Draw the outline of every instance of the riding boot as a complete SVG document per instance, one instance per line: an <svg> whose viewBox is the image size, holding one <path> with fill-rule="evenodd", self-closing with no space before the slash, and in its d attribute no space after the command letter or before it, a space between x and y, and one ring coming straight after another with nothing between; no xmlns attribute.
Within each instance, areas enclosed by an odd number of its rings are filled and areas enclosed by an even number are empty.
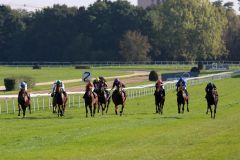
<svg viewBox="0 0 240 160"><path fill-rule="evenodd" d="M185 88L185 92L186 96L188 96L188 92Z"/></svg>

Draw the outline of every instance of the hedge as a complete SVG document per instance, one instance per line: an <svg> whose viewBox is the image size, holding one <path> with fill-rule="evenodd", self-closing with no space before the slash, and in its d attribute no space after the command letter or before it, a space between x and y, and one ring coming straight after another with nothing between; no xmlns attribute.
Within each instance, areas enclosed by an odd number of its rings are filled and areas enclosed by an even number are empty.
<svg viewBox="0 0 240 160"><path fill-rule="evenodd" d="M90 69L91 67L87 65L84 65L80 66L75 66L75 69Z"/></svg>
<svg viewBox="0 0 240 160"><path fill-rule="evenodd" d="M159 78L157 72L153 70L153 71L150 72L149 77L149 81L157 81Z"/></svg>
<svg viewBox="0 0 240 160"><path fill-rule="evenodd" d="M12 77L4 78L4 86L5 84L6 91L18 90L19 88L19 83L23 81L27 83L28 88L33 88L35 85L35 80L33 77L23 76L13 77L15 76Z"/></svg>

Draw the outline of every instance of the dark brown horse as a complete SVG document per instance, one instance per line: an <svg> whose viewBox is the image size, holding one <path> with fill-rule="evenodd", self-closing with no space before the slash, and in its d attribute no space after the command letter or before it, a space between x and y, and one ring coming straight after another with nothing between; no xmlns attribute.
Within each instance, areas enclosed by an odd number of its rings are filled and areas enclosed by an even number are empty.
<svg viewBox="0 0 240 160"><path fill-rule="evenodd" d="M58 118L60 114L60 116L64 116L65 108L66 110L66 105L68 98L66 92L64 92L62 88L58 85L57 84L56 88L53 98L53 113L55 113L57 109Z"/></svg>
<svg viewBox="0 0 240 160"><path fill-rule="evenodd" d="M99 93L98 91L99 106L100 108L101 106L102 112L103 115L103 112L105 109L107 114L110 102L110 94L105 91L104 88L100 88Z"/></svg>
<svg viewBox="0 0 240 160"><path fill-rule="evenodd" d="M31 109L30 100L30 96L25 90L21 89L19 92L18 97L18 107L19 111L18 116L20 116L20 112L22 108L23 114L23 119L25 116L26 108L29 107L29 111L31 115Z"/></svg>
<svg viewBox="0 0 240 160"><path fill-rule="evenodd" d="M120 112L120 116L122 115L124 107L125 107L126 98L126 94L117 87L117 89L113 92L112 97L113 102L115 106L115 112L117 116L118 112L118 105L122 105L122 108Z"/></svg>
<svg viewBox="0 0 240 160"><path fill-rule="evenodd" d="M178 109L178 113L180 113L181 109L181 105L182 107L182 113L184 113L184 107L186 102L187 106L187 110L189 113L188 103L189 105L189 96L187 96L182 86L181 85L178 89L177 96L177 101Z"/></svg>
<svg viewBox="0 0 240 160"><path fill-rule="evenodd" d="M206 114L208 114L208 110L210 109L211 114L211 118L214 118L215 119L216 112L218 101L218 95L217 90L213 89L212 92L208 93L206 97L207 103L207 110ZM214 115L212 115L212 107L210 106L214 105Z"/></svg>
<svg viewBox="0 0 240 160"><path fill-rule="evenodd" d="M85 91L87 92L85 93L83 99L84 97L86 112L86 117L88 117L88 106L90 110L91 117L94 117L96 109L98 106L98 98L97 94L91 91L91 90L87 90L89 91ZM92 107L94 107L93 109L92 111Z"/></svg>
<svg viewBox="0 0 240 160"><path fill-rule="evenodd" d="M161 87L162 88L158 88L156 89L154 94L155 98L156 112L157 113L162 114L163 112L163 108L165 100L165 90Z"/></svg>

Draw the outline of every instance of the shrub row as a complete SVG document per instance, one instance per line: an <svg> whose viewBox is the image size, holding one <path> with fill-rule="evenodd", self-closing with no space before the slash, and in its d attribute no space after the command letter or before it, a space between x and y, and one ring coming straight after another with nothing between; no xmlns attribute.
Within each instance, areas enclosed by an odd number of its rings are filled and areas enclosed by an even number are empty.
<svg viewBox="0 0 240 160"><path fill-rule="evenodd" d="M7 91L18 90L19 88L19 83L23 81L27 83L28 88L33 88L35 85L35 79L33 77L23 76L14 76L12 77L4 78L4 84Z"/></svg>
<svg viewBox="0 0 240 160"><path fill-rule="evenodd" d="M87 65L84 65L80 66L75 66L75 69L90 69L91 67Z"/></svg>

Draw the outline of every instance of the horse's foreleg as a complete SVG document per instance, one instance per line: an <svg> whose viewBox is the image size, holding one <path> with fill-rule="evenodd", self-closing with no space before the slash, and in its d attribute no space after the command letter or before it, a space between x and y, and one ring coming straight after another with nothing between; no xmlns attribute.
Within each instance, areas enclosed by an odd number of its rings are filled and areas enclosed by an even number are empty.
<svg viewBox="0 0 240 160"><path fill-rule="evenodd" d="M124 104L123 104L120 112L120 116L122 116L124 107Z"/></svg>
<svg viewBox="0 0 240 160"><path fill-rule="evenodd" d="M180 115L180 110L181 104L178 103L178 112Z"/></svg>
<svg viewBox="0 0 240 160"><path fill-rule="evenodd" d="M183 104L182 109L182 113L184 113L184 108L185 104Z"/></svg>
<svg viewBox="0 0 240 160"><path fill-rule="evenodd" d="M187 98L186 102L187 104L187 112L189 112L189 108L188 105L189 107L189 102Z"/></svg>
<svg viewBox="0 0 240 160"><path fill-rule="evenodd" d="M26 106L24 106L23 108L22 106L23 114L23 118L25 118Z"/></svg>
<svg viewBox="0 0 240 160"><path fill-rule="evenodd" d="M19 111L18 116L20 116L21 107L19 103L18 105L18 109Z"/></svg>
<svg viewBox="0 0 240 160"><path fill-rule="evenodd" d="M209 108L211 113L211 119L212 117L212 108L209 104Z"/></svg>
<svg viewBox="0 0 240 160"><path fill-rule="evenodd" d="M31 105L29 103L29 112L31 115Z"/></svg>
<svg viewBox="0 0 240 160"><path fill-rule="evenodd" d="M163 105L160 101L160 112L162 116L163 113Z"/></svg>
<svg viewBox="0 0 240 160"><path fill-rule="evenodd" d="M93 118L94 116L96 111L97 105L98 104L94 104L93 107L94 107L93 110ZM98 108L100 108L99 105ZM98 112L99 114L99 111Z"/></svg>
<svg viewBox="0 0 240 160"><path fill-rule="evenodd" d="M106 112L107 113L108 112L109 102L108 100L106 107L107 107Z"/></svg>
<svg viewBox="0 0 240 160"><path fill-rule="evenodd" d="M207 103L207 109L206 114L208 114L209 106Z"/></svg>
<svg viewBox="0 0 240 160"><path fill-rule="evenodd" d="M93 116L92 107L92 105L89 105L91 117Z"/></svg>

